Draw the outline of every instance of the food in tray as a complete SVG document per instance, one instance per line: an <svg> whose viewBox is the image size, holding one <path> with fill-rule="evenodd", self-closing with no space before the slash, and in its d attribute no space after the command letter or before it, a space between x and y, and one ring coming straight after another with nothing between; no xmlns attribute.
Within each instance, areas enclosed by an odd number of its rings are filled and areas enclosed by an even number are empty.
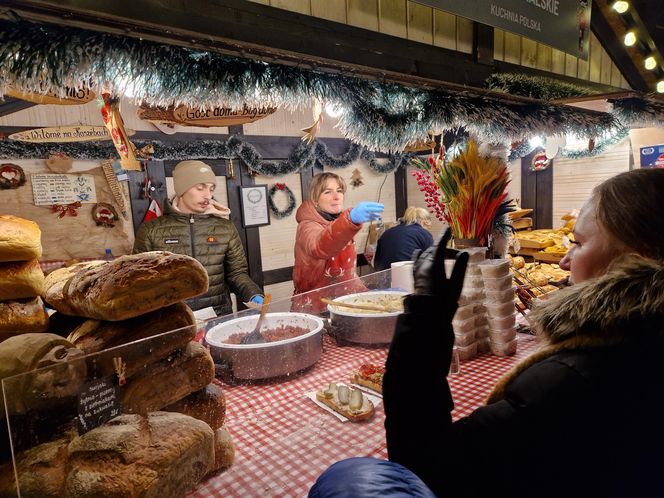
<svg viewBox="0 0 664 498"><path fill-rule="evenodd" d="M350 388L342 384L330 383L327 388L316 392L316 400L331 408L338 413L342 415L352 422L358 422L372 418L375 412L374 405L361 390Z"/></svg>
<svg viewBox="0 0 664 498"><path fill-rule="evenodd" d="M368 388L374 391L382 394L383 377L385 370L384 366L367 363L362 365L357 372L352 375L351 382Z"/></svg>
<svg viewBox="0 0 664 498"><path fill-rule="evenodd" d="M261 334L266 342L274 342L293 338L310 332L310 329L291 325L282 325L277 327L261 330ZM225 340L221 341L224 343L229 344L241 344L242 339L249 334L249 332L233 333Z"/></svg>
<svg viewBox="0 0 664 498"><path fill-rule="evenodd" d="M360 313L364 314L392 312L403 312L403 301L404 295L399 294L395 295L386 294L384 295L376 295L364 298L361 297L357 297L347 301L347 304L350 304L364 306L375 306L383 308L383 311L376 310L342 307L338 307L345 313Z"/></svg>

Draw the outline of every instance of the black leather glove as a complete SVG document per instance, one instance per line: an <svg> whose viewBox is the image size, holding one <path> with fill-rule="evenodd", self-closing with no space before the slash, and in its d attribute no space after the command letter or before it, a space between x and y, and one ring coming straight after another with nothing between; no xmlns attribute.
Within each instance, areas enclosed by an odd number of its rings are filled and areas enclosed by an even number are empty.
<svg viewBox="0 0 664 498"><path fill-rule="evenodd" d="M469 256L468 253L446 248L451 236L451 230L448 228L438 242L423 252L419 250L415 252L413 269L414 285L414 292L418 294L439 296L444 299L445 304L456 304L461 293L466 269ZM445 270L445 259L451 259L456 261L449 279L447 278Z"/></svg>

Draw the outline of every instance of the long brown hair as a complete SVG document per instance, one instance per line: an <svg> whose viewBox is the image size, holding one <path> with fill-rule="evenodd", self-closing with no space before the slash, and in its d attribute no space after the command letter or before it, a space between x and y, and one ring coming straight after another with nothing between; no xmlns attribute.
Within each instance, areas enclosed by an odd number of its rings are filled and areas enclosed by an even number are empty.
<svg viewBox="0 0 664 498"><path fill-rule="evenodd" d="M331 179L335 180L342 189L344 194L345 194L347 187L345 182L342 177L334 173L328 172L320 173L314 176L309 186L309 200L316 204L318 199L326 187L327 180Z"/></svg>
<svg viewBox="0 0 664 498"><path fill-rule="evenodd" d="M593 198L597 220L613 239L643 256L664 260L664 169L638 169L619 174L603 182L594 189Z"/></svg>

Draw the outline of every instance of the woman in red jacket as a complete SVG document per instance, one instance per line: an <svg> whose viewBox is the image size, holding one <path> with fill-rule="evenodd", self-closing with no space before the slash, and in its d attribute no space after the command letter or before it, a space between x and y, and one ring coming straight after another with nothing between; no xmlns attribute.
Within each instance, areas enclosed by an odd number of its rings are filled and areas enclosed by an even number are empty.
<svg viewBox="0 0 664 498"><path fill-rule="evenodd" d="M384 209L384 205L373 202L361 202L352 209L344 209L345 182L339 175L327 172L314 176L310 185L309 196L297 210L296 217L298 224L294 253L295 262L293 272L294 294L300 294L341 282L346 282L343 294L365 289L356 277L356 253L354 245L354 235L361 230L362 223L379 219ZM324 308L318 297L331 297L318 292L316 295L310 294L294 300L299 310L318 312Z"/></svg>

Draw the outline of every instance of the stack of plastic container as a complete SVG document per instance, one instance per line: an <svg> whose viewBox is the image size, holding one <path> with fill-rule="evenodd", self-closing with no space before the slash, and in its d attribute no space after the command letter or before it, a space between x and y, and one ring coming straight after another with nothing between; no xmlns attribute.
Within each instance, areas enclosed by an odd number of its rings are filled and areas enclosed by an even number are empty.
<svg viewBox="0 0 664 498"><path fill-rule="evenodd" d="M512 286L512 276L509 269L509 261L505 259L498 259L494 260L486 260L479 265L484 283L484 305L486 309L488 326L489 346L492 353L501 356L511 355L515 353L517 344L516 335L516 316L514 304L514 294Z"/></svg>
<svg viewBox="0 0 664 498"><path fill-rule="evenodd" d="M470 360L478 354L481 342L486 333L486 326L478 328L478 323L486 322L486 313L482 304L484 297L484 288L483 279L479 264L485 260L486 247L463 249L469 253L469 260L459 301L459 306L452 322L455 338L455 348L461 361ZM449 277L453 261L446 261L446 271Z"/></svg>

